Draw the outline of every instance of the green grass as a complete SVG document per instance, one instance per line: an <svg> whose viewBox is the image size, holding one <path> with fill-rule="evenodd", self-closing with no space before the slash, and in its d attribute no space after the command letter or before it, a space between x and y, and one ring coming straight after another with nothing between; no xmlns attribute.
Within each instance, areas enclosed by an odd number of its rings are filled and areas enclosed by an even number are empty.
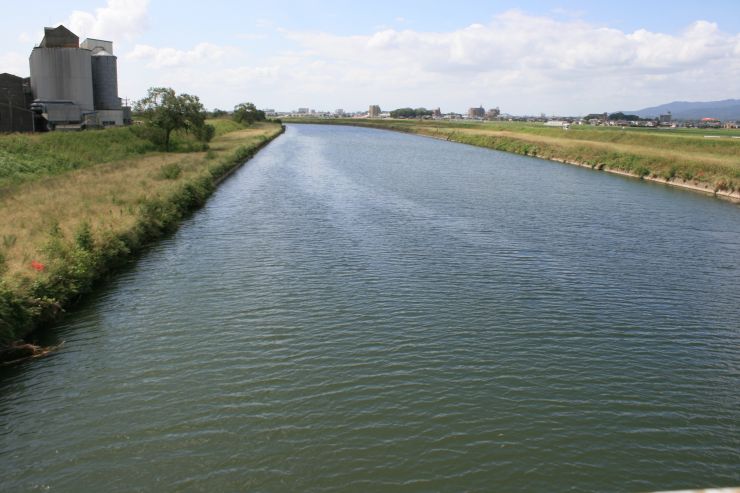
<svg viewBox="0 0 740 493"><path fill-rule="evenodd" d="M7 187L36 179L45 176L63 173L101 162L114 161L156 150L151 142L136 135L132 128L117 128L100 131L70 132L53 132L42 134L12 134L0 136L0 190Z"/></svg>
<svg viewBox="0 0 740 493"><path fill-rule="evenodd" d="M13 186L38 179L45 176L56 175L104 162L112 162L158 151L158 147L147 138L147 131L142 125L122 128L115 128L77 132L54 132L34 134L12 134L0 135L0 192ZM190 152L204 150L204 145L185 132L175 132L172 137L171 152ZM208 122L216 126L216 137L244 128L244 126L228 120L213 120Z"/></svg>
<svg viewBox="0 0 740 493"><path fill-rule="evenodd" d="M229 117L222 118L212 119L207 120L207 124L214 126L215 130L215 136L217 137L223 135L227 133L246 128L244 124L236 122Z"/></svg>

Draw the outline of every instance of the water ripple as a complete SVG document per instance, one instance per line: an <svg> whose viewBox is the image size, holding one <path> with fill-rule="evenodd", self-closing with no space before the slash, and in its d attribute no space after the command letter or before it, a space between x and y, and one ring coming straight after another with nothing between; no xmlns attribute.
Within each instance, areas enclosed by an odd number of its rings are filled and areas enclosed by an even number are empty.
<svg viewBox="0 0 740 493"><path fill-rule="evenodd" d="M364 129L294 126L236 174L179 231L156 246L48 336L67 340L62 352L43 361L3 371L0 377L0 490L79 491L101 483L107 491L643 491L740 484L740 332L736 321L740 318L740 213L735 206L699 196L576 168L444 142Z"/></svg>

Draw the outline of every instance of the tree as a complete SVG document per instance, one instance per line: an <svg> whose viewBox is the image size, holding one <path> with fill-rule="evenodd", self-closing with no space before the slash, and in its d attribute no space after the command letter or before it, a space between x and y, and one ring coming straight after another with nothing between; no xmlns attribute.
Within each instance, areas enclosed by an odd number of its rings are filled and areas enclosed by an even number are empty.
<svg viewBox="0 0 740 493"><path fill-rule="evenodd" d="M392 118L416 118L416 111L413 109L408 107L406 108L401 108L394 110L389 113Z"/></svg>
<svg viewBox="0 0 740 493"><path fill-rule="evenodd" d="M234 107L233 118L236 121L242 123L251 124L256 121L264 121L266 118L265 112L257 109L254 103L248 102L246 103L242 103Z"/></svg>
<svg viewBox="0 0 740 493"><path fill-rule="evenodd" d="M620 120L631 121L640 121L641 119L639 116L630 114L625 114L622 112L616 112L608 115L608 119L616 121Z"/></svg>
<svg viewBox="0 0 740 493"><path fill-rule="evenodd" d="M202 104L197 96L186 94L177 95L173 89L158 87L149 89L146 97L135 104L135 111L145 119L147 125L162 132L165 150L169 151L170 137L172 132L176 130L184 130L191 133L201 140L210 140L214 132L207 129L211 126L205 123L206 112Z"/></svg>

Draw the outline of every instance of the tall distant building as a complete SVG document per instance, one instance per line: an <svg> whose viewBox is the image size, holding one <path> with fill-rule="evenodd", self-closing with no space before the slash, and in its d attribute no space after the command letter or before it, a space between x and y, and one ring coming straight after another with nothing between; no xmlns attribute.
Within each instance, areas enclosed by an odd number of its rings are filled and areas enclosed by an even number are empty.
<svg viewBox="0 0 740 493"><path fill-rule="evenodd" d="M498 107L487 110L485 117L486 117L487 120L493 120L497 118L500 114L500 111Z"/></svg>
<svg viewBox="0 0 740 493"><path fill-rule="evenodd" d="M380 116L381 110L379 106L380 105L370 105L369 107L368 116L371 118L377 118Z"/></svg>
<svg viewBox="0 0 740 493"><path fill-rule="evenodd" d="M473 107L469 108L468 113L468 117L471 118L484 118L486 113L485 114L485 109L481 106L479 107Z"/></svg>

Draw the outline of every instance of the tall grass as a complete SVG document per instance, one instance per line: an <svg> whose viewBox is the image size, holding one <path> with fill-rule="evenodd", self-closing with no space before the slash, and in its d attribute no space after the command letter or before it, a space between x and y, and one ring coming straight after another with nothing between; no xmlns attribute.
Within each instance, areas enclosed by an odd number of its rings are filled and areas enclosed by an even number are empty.
<svg viewBox="0 0 740 493"><path fill-rule="evenodd" d="M0 135L0 192L5 191L10 187L46 176L60 174L100 163L111 162L138 156L160 149L147 136L148 129L142 126L130 127L78 132L53 132L38 134L12 134ZM181 131L173 133L171 146L172 152L190 152L204 150L203 144L187 133ZM237 125L228 124L217 127L220 135L240 129Z"/></svg>

